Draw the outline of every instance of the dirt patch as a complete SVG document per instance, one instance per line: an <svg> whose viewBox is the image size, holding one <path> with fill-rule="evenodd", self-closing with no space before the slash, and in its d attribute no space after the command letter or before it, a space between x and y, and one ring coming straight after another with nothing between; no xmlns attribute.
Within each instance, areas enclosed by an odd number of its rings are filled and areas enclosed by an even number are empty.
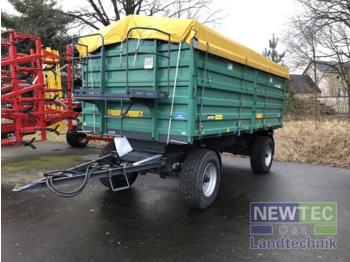
<svg viewBox="0 0 350 262"><path fill-rule="evenodd" d="M85 148L72 148L67 145L64 133L58 136L52 133L48 133L48 141L39 141L40 136L38 134L38 142L33 143L38 147L35 150L28 152L28 148L23 148L20 146L6 147L2 148L1 183L4 186L17 186L32 182L34 180L42 177L44 172L52 170L59 170L66 169L71 167L93 159L99 154L100 150L106 143L102 141L90 141L88 146Z"/></svg>
<svg viewBox="0 0 350 262"><path fill-rule="evenodd" d="M275 160L296 161L319 164L327 164L342 167L350 167L350 120L344 119L326 120L316 122L312 120L289 121L285 123L284 127L275 132L275 139L276 145Z"/></svg>
<svg viewBox="0 0 350 262"><path fill-rule="evenodd" d="M15 160L11 161L7 161L2 164L1 171L1 183L7 185L5 184L18 185L28 183L35 179L41 178L44 172L50 170L65 169L73 166L78 164L82 162L82 157L78 155L46 155L44 156L38 156L28 159Z"/></svg>

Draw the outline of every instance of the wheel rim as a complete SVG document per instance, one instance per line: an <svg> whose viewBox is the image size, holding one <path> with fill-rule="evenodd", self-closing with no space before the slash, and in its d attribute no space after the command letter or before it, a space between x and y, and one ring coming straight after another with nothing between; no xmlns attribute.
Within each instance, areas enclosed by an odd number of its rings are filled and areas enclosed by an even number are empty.
<svg viewBox="0 0 350 262"><path fill-rule="evenodd" d="M202 187L203 193L206 197L210 197L213 193L215 189L217 181L217 170L214 164L212 163L208 163L205 168L202 177Z"/></svg>
<svg viewBox="0 0 350 262"><path fill-rule="evenodd" d="M84 144L85 143L87 139L86 135L80 135L79 138L79 142L80 144Z"/></svg>
<svg viewBox="0 0 350 262"><path fill-rule="evenodd" d="M268 166L271 164L272 158L272 150L271 146L268 145L266 149L265 158L265 165Z"/></svg>

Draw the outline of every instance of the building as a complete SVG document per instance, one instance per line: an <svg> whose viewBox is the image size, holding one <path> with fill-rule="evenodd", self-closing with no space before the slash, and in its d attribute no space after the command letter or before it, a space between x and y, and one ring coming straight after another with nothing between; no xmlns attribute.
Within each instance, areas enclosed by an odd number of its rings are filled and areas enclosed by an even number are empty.
<svg viewBox="0 0 350 262"><path fill-rule="evenodd" d="M306 68L303 73L304 76L309 76L315 84L316 83L321 93L320 94L318 100L322 103L333 108L335 112L344 113L349 113L349 103L348 105L349 93L346 84L339 73L339 64L331 62L320 61L316 63L316 81L314 75L314 63L310 63ZM350 62L348 62L343 65L346 71L350 74Z"/></svg>
<svg viewBox="0 0 350 262"><path fill-rule="evenodd" d="M302 99L305 98L310 98L315 96L315 94L318 98L321 94L321 90L316 86L314 82L309 75L301 75L291 74L289 84L288 93L294 96Z"/></svg>

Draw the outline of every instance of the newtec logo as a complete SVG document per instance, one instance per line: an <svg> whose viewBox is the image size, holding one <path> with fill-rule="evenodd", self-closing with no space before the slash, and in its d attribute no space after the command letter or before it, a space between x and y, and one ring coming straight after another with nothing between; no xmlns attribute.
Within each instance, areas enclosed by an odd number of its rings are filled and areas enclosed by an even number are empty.
<svg viewBox="0 0 350 262"><path fill-rule="evenodd" d="M285 203L277 202L251 202L250 207L251 230L251 234L262 234L260 235L272 234L272 228L271 224L281 224L285 223L304 224L315 224L314 229L314 234L327 235L334 235L337 231L337 207L336 202L291 202Z"/></svg>

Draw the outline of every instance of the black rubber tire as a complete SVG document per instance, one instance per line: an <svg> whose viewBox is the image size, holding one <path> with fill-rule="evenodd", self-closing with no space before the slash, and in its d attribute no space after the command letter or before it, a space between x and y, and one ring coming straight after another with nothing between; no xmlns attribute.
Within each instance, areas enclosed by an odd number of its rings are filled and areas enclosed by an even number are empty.
<svg viewBox="0 0 350 262"><path fill-rule="evenodd" d="M6 139L10 137L8 136L12 133L6 132L2 133L1 134L1 139Z"/></svg>
<svg viewBox="0 0 350 262"><path fill-rule="evenodd" d="M219 190L221 174L221 164L217 153L211 150L207 149L196 149L188 154L182 166L180 176L180 189L183 195L185 201L191 208L198 209L202 210L208 208L215 200L217 196ZM202 184L202 177L206 167L210 162L214 164L217 174L217 178L215 188L210 196L205 196L203 191Z"/></svg>
<svg viewBox="0 0 350 262"><path fill-rule="evenodd" d="M250 159L251 168L255 175L256 174L265 174L269 173L270 170L272 165L274 152L274 143L271 137L265 136L257 136L255 139L251 150ZM268 148L269 146L272 151L272 153L271 160L269 164L270 165L266 165L265 160L266 155L267 157Z"/></svg>
<svg viewBox="0 0 350 262"><path fill-rule="evenodd" d="M88 143L89 141L86 134L76 132L74 128L72 131L68 131L66 134L66 140L68 144L72 147L76 148L80 148L85 147Z"/></svg>
<svg viewBox="0 0 350 262"><path fill-rule="evenodd" d="M125 178L124 178L121 176L114 176L111 178L114 187L125 186L126 184ZM109 142L101 151L100 156L103 156L108 154L115 150L115 146L113 142ZM130 187L133 183L134 183L138 176L138 173L132 173L127 175ZM110 182L108 177L104 177L99 179L102 184L103 185L109 189L111 189L111 187ZM116 160L113 158L108 159L112 162Z"/></svg>

